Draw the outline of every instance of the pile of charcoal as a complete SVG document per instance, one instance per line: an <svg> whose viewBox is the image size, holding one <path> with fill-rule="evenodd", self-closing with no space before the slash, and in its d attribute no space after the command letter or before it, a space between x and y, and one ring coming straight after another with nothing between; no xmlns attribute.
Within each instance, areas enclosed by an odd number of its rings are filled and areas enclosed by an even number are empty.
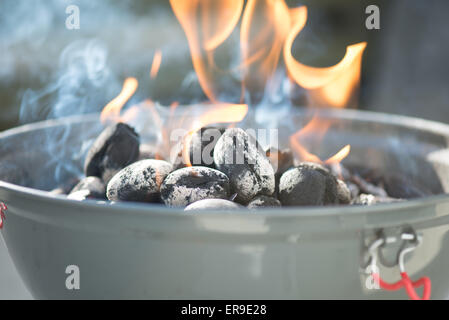
<svg viewBox="0 0 449 320"><path fill-rule="evenodd" d="M124 201L132 202L159 203L171 207L180 207L186 210L209 209L233 209L245 207L252 209L267 207L298 206L361 205L372 205L378 203L401 201L396 198L390 197L384 187L372 183L341 166L337 169L314 163L298 163L290 150L263 149L255 138L242 129L236 128L224 129L206 128L195 133L189 141L190 166L186 165L183 160L183 144L179 144L179 152L174 152L171 160L158 160L151 145L141 144L139 135L128 124L118 123L106 128L95 141L86 156L84 168L85 177L70 191L68 197L77 200L95 199L112 203ZM211 137L210 130L219 131L219 138L211 142L205 136Z"/></svg>

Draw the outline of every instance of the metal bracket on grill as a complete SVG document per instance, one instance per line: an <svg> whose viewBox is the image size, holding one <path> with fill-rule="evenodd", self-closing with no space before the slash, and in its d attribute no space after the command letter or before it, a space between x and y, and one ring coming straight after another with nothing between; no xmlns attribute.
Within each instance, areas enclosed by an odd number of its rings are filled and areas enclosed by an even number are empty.
<svg viewBox="0 0 449 320"><path fill-rule="evenodd" d="M420 235L410 226L404 226L404 227L392 229L380 229L375 232L375 237L365 249L364 261L362 263L362 268L365 268L372 264L372 259L378 260L380 264L388 268L392 268L397 266L401 267L401 259L404 264L405 255L415 250L422 242L422 235Z"/></svg>
<svg viewBox="0 0 449 320"><path fill-rule="evenodd" d="M373 278L377 284L377 287L390 291L395 291L404 288L410 298L414 300L426 300L430 299L431 289L431 282L429 278L425 277L413 282L409 277L406 271L405 264L405 259L406 255L414 251L422 242L422 235L417 234L411 226L401 228L398 236L389 235L383 230L377 230L376 237L368 246L365 251L364 262L364 268ZM388 283L382 280L379 272L378 261L385 267L399 267L401 279L395 283ZM399 248L396 252L394 259L392 260L386 258L382 250L396 244L399 244ZM422 286L424 288L422 297L419 297L415 289Z"/></svg>

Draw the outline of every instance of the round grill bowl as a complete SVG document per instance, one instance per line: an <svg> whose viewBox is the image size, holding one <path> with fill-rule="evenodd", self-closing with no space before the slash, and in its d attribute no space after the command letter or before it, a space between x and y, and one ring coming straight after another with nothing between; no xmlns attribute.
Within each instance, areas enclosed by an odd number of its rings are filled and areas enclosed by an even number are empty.
<svg viewBox="0 0 449 320"><path fill-rule="evenodd" d="M366 289L363 271L364 249L379 229L391 234L407 225L423 236L423 242L406 261L406 268L412 280L428 275L433 283L432 298L447 298L449 294L449 278L446 273L449 265L449 196L444 194L449 185L449 125L406 117L355 111L322 111L322 116L336 121L316 151L333 150L346 144L352 144L352 153L345 163L375 168L383 172L400 172L437 195L403 202L366 207L359 206L267 209L253 214L245 210L230 212L207 212L186 214L180 210L151 205L128 203L109 205L92 201L82 202L73 201L38 190L49 190L69 172L77 173L83 157L79 150L103 130L96 115L48 121L17 128L0 134L0 163L9 182L0 181L0 198L8 207L1 232L15 265L34 298L79 299L275 299L343 298L368 299L408 298L403 291L393 292ZM68 290L66 286L66 267L77 265L80 271L80 290ZM399 281L399 269L380 266L381 277L390 282ZM397 248L385 248L387 257L394 255ZM305 119L298 113L298 123ZM61 161L67 163L61 169Z"/></svg>

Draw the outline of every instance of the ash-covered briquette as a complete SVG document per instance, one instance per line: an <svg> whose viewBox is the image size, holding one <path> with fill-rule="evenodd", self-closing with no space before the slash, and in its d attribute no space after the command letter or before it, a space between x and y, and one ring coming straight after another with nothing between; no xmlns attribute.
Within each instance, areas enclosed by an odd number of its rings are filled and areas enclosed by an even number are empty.
<svg viewBox="0 0 449 320"><path fill-rule="evenodd" d="M68 195L67 198L67 199L79 201L84 201L90 199L95 199L90 190L84 189L83 190L79 190Z"/></svg>
<svg viewBox="0 0 449 320"><path fill-rule="evenodd" d="M242 207L234 202L228 200L220 199L204 199L206 200L201 200L193 203L186 207L184 211L203 210L209 210L213 209L226 210L233 210L237 209L242 208Z"/></svg>
<svg viewBox="0 0 449 320"><path fill-rule="evenodd" d="M352 195L350 190L346 183L339 179L337 179L337 191L338 203L347 205L351 203L352 199Z"/></svg>
<svg viewBox="0 0 449 320"><path fill-rule="evenodd" d="M279 200L273 197L267 196L257 196L257 197L250 201L250 202L247 207L250 209L264 208L275 207L280 207L282 206Z"/></svg>
<svg viewBox="0 0 449 320"><path fill-rule="evenodd" d="M361 205L368 206L385 203L391 203L404 201L400 199L396 199L388 197L381 197L370 194L360 194L353 202L354 205Z"/></svg>
<svg viewBox="0 0 449 320"><path fill-rule="evenodd" d="M129 126L123 123L119 123L105 129L99 136L90 149L86 157L84 169L86 176L96 176L102 178L105 183L108 183L111 178L119 171L128 165L136 161L139 156L139 151L140 139L138 134Z"/></svg>
<svg viewBox="0 0 449 320"><path fill-rule="evenodd" d="M308 206L331 205L339 204L338 195L338 184L337 180L327 169L320 165L312 163L302 163L297 167L289 170L281 176L279 188L279 198L283 206Z"/></svg>
<svg viewBox="0 0 449 320"><path fill-rule="evenodd" d="M172 165L166 161L158 160L142 160L131 165L123 169L111 179L107 187L107 198L112 201L123 201L146 202L160 202L160 188L164 180L172 170Z"/></svg>
<svg viewBox="0 0 449 320"><path fill-rule="evenodd" d="M161 188L161 198L166 205L172 207L184 207L195 202L206 199L225 199L229 198L230 190L229 179L225 174L217 170L205 167L187 167L172 172L164 181Z"/></svg>
<svg viewBox="0 0 449 320"><path fill-rule="evenodd" d="M189 157L191 165L196 166L202 166L215 169L215 166L213 156L215 146L222 134L224 133L225 129L210 127L205 127L193 134L190 140L189 151ZM187 166L186 162L184 164L183 151L184 140L181 140L175 147L176 152L174 152L171 161L175 168L179 169Z"/></svg>
<svg viewBox="0 0 449 320"><path fill-rule="evenodd" d="M78 192L78 191L87 190L89 191L89 196L96 199L106 199L106 187L102 180L100 178L96 177L87 177L83 179L72 189L73 190L69 193L72 194Z"/></svg>
<svg viewBox="0 0 449 320"><path fill-rule="evenodd" d="M246 204L258 195L264 195L271 196L275 191L275 177L273 168L266 156L264 151L260 147L254 137L247 134L244 130L237 128L233 128L225 131L217 143L214 150L214 160L216 168L224 173L229 177L231 185L231 192L237 194L236 201L242 204Z"/></svg>

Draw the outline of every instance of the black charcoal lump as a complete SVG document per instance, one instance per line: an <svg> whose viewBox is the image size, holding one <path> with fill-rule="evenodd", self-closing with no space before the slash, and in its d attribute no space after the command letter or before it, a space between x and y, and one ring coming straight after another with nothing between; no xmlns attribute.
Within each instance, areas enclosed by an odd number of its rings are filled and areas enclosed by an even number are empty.
<svg viewBox="0 0 449 320"><path fill-rule="evenodd" d="M231 201L222 199L204 199L206 200L201 200L193 203L186 207L184 211L205 210L235 210L241 208L241 206Z"/></svg>
<svg viewBox="0 0 449 320"><path fill-rule="evenodd" d="M106 199L106 187L102 180L100 178L96 177L87 177L83 179L72 189L71 194L78 192L78 191L87 190L89 191L89 196L94 198L97 199Z"/></svg>
<svg viewBox="0 0 449 320"><path fill-rule="evenodd" d="M259 196L250 201L247 207L250 209L265 208L263 207L268 208L281 207L281 204L279 200L273 197L265 196Z"/></svg>
<svg viewBox="0 0 449 320"><path fill-rule="evenodd" d="M283 206L311 206L334 205L339 203L338 194L338 183L336 178L325 168L319 164L311 163L302 163L297 167L289 170L282 175L279 186L279 198Z"/></svg>
<svg viewBox="0 0 449 320"><path fill-rule="evenodd" d="M272 165L274 169L276 176L280 178L281 175L294 166L294 159L293 154L290 149L286 149L280 150L276 148L270 147L272 148L267 149L266 153L267 157Z"/></svg>
<svg viewBox="0 0 449 320"><path fill-rule="evenodd" d="M338 200L339 204L346 204L346 205L351 203L352 197L351 191L347 185L346 184L346 183L339 179L337 181L337 192Z"/></svg>
<svg viewBox="0 0 449 320"><path fill-rule="evenodd" d="M123 169L111 179L107 187L107 198L112 201L154 202L160 202L160 188L164 180L172 170L172 165L166 161L158 160L142 160L131 165Z"/></svg>
<svg viewBox="0 0 449 320"><path fill-rule="evenodd" d="M216 145L219 139L224 132L224 129L215 128L211 127L206 127L193 134L191 141L189 150L191 163L195 166L204 166L212 168L215 168L214 159L213 157L215 145Z"/></svg>
<svg viewBox="0 0 449 320"><path fill-rule="evenodd" d="M183 154L185 141L190 141L188 151L189 149L189 156L190 164L194 166L202 166L211 168L215 168L213 155L215 146L225 129L210 127L206 127L196 132L192 135L190 140L182 140L174 147L175 151L171 157L171 161L176 169L179 169L187 166L184 160Z"/></svg>
<svg viewBox="0 0 449 320"><path fill-rule="evenodd" d="M96 176L102 178L105 183L108 183L111 178L119 171L128 165L136 161L139 156L139 151L140 139L138 134L129 126L123 123L118 123L114 125L107 127L98 137L88 152L85 162L84 171L86 176Z"/></svg>
<svg viewBox="0 0 449 320"><path fill-rule="evenodd" d="M236 201L243 204L247 204L252 199L259 195L264 195L271 196L275 191L275 177L273 168L266 156L264 151L262 151L255 138L248 134L243 130L239 128L233 128L225 131L215 146L214 153L214 160L216 168L224 173L229 177L231 184L231 192L237 194Z"/></svg>
<svg viewBox="0 0 449 320"><path fill-rule="evenodd" d="M164 181L161 188L161 198L166 205L172 207L184 207L195 202L206 199L225 199L229 198L230 190L229 179L225 174L217 170L205 167L187 167L172 172Z"/></svg>

